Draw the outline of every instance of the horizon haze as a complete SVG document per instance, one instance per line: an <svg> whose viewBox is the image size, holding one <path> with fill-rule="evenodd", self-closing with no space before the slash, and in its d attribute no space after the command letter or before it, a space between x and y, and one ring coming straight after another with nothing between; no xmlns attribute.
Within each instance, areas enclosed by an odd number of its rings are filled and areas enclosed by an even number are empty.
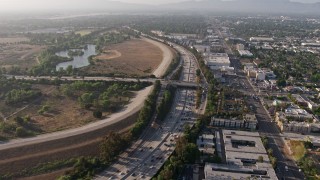
<svg viewBox="0 0 320 180"><path fill-rule="evenodd" d="M54 12L70 10L75 11L91 11L98 10L99 12L104 11L148 11L153 10L160 11L164 10L196 11L202 12L202 9L206 11L212 10L217 11L247 12L250 13L253 11L265 13L269 12L274 13L278 12L281 13L305 13L318 14L317 9L320 5L320 0L70 0L66 1L60 0L48 0L44 1L38 0L29 0L26 2L19 0L0 0L1 5L0 9L2 13L37 12L45 12L54 11Z"/></svg>

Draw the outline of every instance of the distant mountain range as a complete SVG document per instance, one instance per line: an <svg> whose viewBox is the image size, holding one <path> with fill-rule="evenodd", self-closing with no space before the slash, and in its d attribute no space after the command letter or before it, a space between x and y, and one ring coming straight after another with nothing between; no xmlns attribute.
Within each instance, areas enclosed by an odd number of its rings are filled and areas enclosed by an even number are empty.
<svg viewBox="0 0 320 180"><path fill-rule="evenodd" d="M264 13L281 13L304 14L311 14L320 15L320 3L306 3L292 2L288 0L235 0L231 1L211 0L203 0L201 1L190 1L179 3L172 4L162 5L162 7L170 8L180 10L187 10L205 12L203 11L212 12L243 12Z"/></svg>
<svg viewBox="0 0 320 180"><path fill-rule="evenodd" d="M149 5L126 3L116 1L96 0L90 0L90 5L87 5L86 8L93 8L113 10L138 11L151 11L155 12L170 11L177 11L200 12L209 12L226 13L230 12L243 13L261 13L265 14L268 13L273 14L277 13L290 14L307 14L320 15L320 3L306 3L292 2L289 0L232 0L228 1L216 0L193 0L177 3L173 3L161 5ZM88 0L77 0L78 6Z"/></svg>

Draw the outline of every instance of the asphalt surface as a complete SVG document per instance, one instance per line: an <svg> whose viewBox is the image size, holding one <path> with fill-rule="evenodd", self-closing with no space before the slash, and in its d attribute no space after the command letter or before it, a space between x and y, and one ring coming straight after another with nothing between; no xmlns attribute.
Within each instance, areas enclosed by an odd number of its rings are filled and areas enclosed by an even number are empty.
<svg viewBox="0 0 320 180"><path fill-rule="evenodd" d="M258 130L261 136L265 136L268 137L269 141L268 147L273 150L273 155L277 158L278 164L277 162L276 173L279 179L283 179L298 180L304 179L304 176L302 172L299 172L299 168L297 166L294 161L285 156L284 153L285 144L284 139L275 123L272 122L272 118L262 104L263 104L263 97L258 96L258 93L254 91L254 89L247 78L243 76L238 76L236 80L232 76L231 84L237 82L235 88L243 93L248 96L247 102L254 108L255 112L258 122ZM289 168L286 171L286 165ZM258 99L255 97L260 97Z"/></svg>

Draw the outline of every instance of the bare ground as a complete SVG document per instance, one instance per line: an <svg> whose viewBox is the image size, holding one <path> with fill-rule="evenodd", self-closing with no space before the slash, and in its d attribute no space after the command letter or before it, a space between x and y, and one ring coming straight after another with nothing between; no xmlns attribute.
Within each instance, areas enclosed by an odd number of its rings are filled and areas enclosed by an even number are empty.
<svg viewBox="0 0 320 180"><path fill-rule="evenodd" d="M32 45L24 44L0 44L0 67L12 68L10 67L14 66L18 66L21 70L31 69L30 68L37 64L36 56L43 50L45 49L45 46Z"/></svg>
<svg viewBox="0 0 320 180"><path fill-rule="evenodd" d="M119 75L129 75L144 76L151 75L159 66L163 61L164 57L170 56L171 51L165 53L161 50L165 49L158 44L153 42L154 41L143 39L136 39L128 41L122 43L109 46L104 49L105 53L109 51L118 52L122 55L114 58L108 57L104 58L105 54L98 55L94 61L94 65L83 68L83 72L84 71L91 74L106 74L113 73Z"/></svg>

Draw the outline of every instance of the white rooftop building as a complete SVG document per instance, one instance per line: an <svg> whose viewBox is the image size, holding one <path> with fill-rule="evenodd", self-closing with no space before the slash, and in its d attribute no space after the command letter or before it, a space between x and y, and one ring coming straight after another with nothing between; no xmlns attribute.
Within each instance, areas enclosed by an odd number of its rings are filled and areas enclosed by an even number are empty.
<svg viewBox="0 0 320 180"><path fill-rule="evenodd" d="M251 37L249 40L252 42L272 42L275 40L273 38L263 37Z"/></svg>
<svg viewBox="0 0 320 180"><path fill-rule="evenodd" d="M227 54L225 53L213 53L211 54L205 59L205 63L210 69L215 70L221 69L223 67L230 67L230 60Z"/></svg>
<svg viewBox="0 0 320 180"><path fill-rule="evenodd" d="M246 50L238 50L238 51L240 55L240 56L245 57L253 57L253 55L250 51Z"/></svg>

